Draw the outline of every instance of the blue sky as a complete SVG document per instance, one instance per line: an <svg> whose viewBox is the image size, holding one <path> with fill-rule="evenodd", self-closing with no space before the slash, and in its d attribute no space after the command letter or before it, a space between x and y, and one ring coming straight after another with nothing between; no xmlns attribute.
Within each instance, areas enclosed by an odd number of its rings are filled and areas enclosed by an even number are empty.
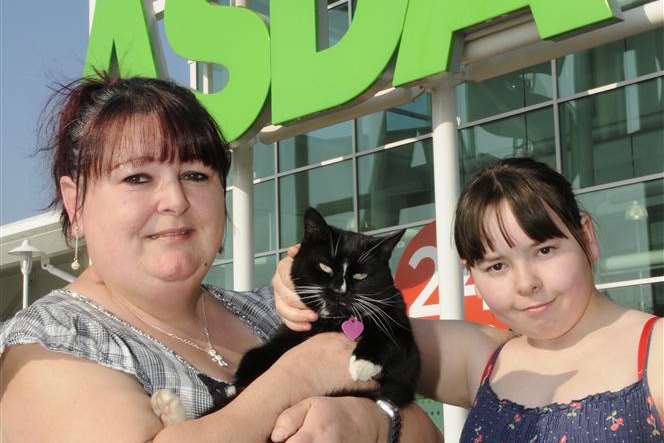
<svg viewBox="0 0 664 443"><path fill-rule="evenodd" d="M0 224L4 224L40 213L50 200L52 194L47 163L43 157L33 156L37 146L36 130L41 112L49 95L49 86L55 82L63 82L81 76L87 44L88 22L88 0L36 1L9 0L0 2L1 31L0 95Z"/></svg>
<svg viewBox="0 0 664 443"><path fill-rule="evenodd" d="M54 0L48 1L0 0L0 215L0 225L12 222L41 213L51 200L53 194L47 158L34 155L39 144L36 131L40 120L40 114L50 94L49 86L78 78L82 73L87 46L88 28L88 0ZM171 52L167 44L161 43L165 50L165 57L171 77L182 83L186 82L187 70L186 62ZM163 39L162 29L159 37Z"/></svg>

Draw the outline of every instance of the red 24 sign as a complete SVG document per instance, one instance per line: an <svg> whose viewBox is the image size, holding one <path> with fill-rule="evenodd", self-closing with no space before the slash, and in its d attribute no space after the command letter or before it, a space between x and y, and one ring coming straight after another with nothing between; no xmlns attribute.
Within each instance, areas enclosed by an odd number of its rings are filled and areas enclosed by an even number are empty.
<svg viewBox="0 0 664 443"><path fill-rule="evenodd" d="M395 277L395 284L401 291L408 306L408 315L413 318L419 318L436 319L440 318L440 297L438 289L436 238L435 221L422 228L405 249L398 265ZM470 321L505 328L504 324L495 318L476 291L470 275L464 272L464 300L465 318ZM459 266L455 263L448 266Z"/></svg>

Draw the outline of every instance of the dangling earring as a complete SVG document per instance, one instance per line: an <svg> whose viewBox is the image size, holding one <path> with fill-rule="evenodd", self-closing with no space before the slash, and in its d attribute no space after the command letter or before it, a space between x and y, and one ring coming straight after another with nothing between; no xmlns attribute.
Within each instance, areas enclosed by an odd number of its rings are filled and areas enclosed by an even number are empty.
<svg viewBox="0 0 664 443"><path fill-rule="evenodd" d="M71 268L76 271L80 269L80 264L78 259L79 241L79 236L77 233L75 236L75 242L74 259L72 263L71 264Z"/></svg>

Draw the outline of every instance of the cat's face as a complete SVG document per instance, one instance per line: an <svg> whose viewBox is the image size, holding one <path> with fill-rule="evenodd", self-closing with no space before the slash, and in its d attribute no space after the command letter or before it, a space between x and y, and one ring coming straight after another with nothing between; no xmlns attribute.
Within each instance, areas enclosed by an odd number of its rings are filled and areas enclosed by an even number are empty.
<svg viewBox="0 0 664 443"><path fill-rule="evenodd" d="M376 312L376 307L384 307L394 303L393 281L389 265L389 259L394 247L402 236L404 231L385 237L375 237L342 230L329 226L318 212L310 208L306 211L304 221L305 233L300 250L294 261L291 274L297 292L304 303L318 313L321 318L334 318L343 319L353 316L360 318Z"/></svg>

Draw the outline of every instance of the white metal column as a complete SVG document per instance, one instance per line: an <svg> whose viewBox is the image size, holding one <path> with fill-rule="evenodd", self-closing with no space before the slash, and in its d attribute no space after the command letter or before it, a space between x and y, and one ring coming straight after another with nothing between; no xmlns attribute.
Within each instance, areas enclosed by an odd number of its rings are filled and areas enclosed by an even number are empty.
<svg viewBox="0 0 664 443"><path fill-rule="evenodd" d="M460 192L460 178L457 139L456 110L454 88L448 81L444 80L432 91L432 120L436 230L438 286L440 303L440 319L464 319L463 275L458 256L453 241L453 218L457 199ZM464 408L443 404L443 420L445 442L458 442L468 412Z"/></svg>
<svg viewBox="0 0 664 443"><path fill-rule="evenodd" d="M233 289L239 291L251 290L254 285L254 262L253 253L254 249L253 184L253 146L245 142L234 142L233 147L233 184L232 188L233 204L232 218L233 244ZM250 8L250 0L234 0L234 6Z"/></svg>
<svg viewBox="0 0 664 443"><path fill-rule="evenodd" d="M231 223L228 229L232 229L233 241L233 290L246 291L253 288L254 262L253 258L254 242L253 228L254 224L253 215L253 147L245 143L238 143L233 150L233 177L232 194L233 198Z"/></svg>

